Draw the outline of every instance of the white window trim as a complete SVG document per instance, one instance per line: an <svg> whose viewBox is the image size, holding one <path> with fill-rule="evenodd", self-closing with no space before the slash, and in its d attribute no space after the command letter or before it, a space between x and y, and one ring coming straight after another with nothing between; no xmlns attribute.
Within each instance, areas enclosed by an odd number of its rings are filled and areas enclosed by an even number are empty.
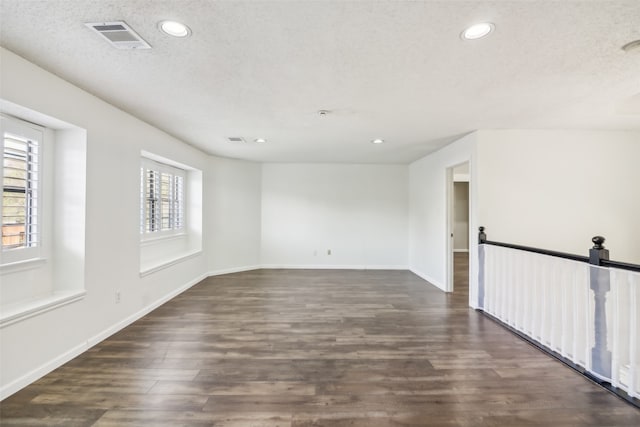
<svg viewBox="0 0 640 427"><path fill-rule="evenodd" d="M4 114L0 114L1 125L0 128L0 136L2 140L0 143L0 153L3 153L4 145L4 133L8 132L38 141L38 172L39 178L38 197L38 205L36 217L39 229L37 245L32 247L24 248L5 249L0 246L0 269L4 272L8 269L13 271L15 266L20 265L20 269L34 268L38 266L32 263L35 261L43 261L46 259L43 255L44 225L43 216L45 195L44 194L48 185L44 181L45 168L43 159L45 155L44 127L9 116ZM0 177L3 177L3 165L0 161ZM0 214L2 210L2 201L0 198Z"/></svg>
<svg viewBox="0 0 640 427"><path fill-rule="evenodd" d="M13 273L27 270L32 269L39 268L48 261L46 258L29 258L31 259L26 259L8 263L0 264L0 273Z"/></svg>
<svg viewBox="0 0 640 427"><path fill-rule="evenodd" d="M185 232L176 233L165 235L160 235L156 236L155 234L147 237L143 236L141 237L140 246L151 246L157 243L165 242L173 240L177 240L184 239L188 238L188 234L185 230ZM151 232L146 234L152 234Z"/></svg>
<svg viewBox="0 0 640 427"><path fill-rule="evenodd" d="M184 261L195 257L202 254L204 252L201 250L193 250L186 253L179 255L174 256L169 258L165 260L159 261L151 265L145 266L139 273L139 277L144 277L180 263Z"/></svg>
<svg viewBox="0 0 640 427"><path fill-rule="evenodd" d="M188 175L186 170L181 168L143 155L141 159L140 167L145 171L141 177L140 200L140 232L140 238L141 244L148 244L169 239L182 238L187 238L188 225L187 220L188 216L187 211L187 183ZM181 177L183 182L182 195L182 226L180 229L166 230L162 230L150 232L144 230L144 221L147 215L146 204L144 200L145 193L146 170L155 170L161 173L168 173L172 175Z"/></svg>
<svg viewBox="0 0 640 427"><path fill-rule="evenodd" d="M10 325L21 321L78 301L82 300L86 294L85 290L70 291L58 292L46 297L38 298L28 302L22 302L3 308L0 314L0 329Z"/></svg>

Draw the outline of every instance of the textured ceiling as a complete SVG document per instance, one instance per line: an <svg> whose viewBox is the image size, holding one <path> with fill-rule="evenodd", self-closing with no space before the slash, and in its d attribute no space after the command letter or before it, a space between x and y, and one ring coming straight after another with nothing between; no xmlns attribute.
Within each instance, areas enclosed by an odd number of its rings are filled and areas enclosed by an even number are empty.
<svg viewBox="0 0 640 427"><path fill-rule="evenodd" d="M486 128L640 129L638 98L640 91L640 49L625 53L620 46L640 38L640 0L604 1L326 1L97 0L0 0L0 41L1 45L118 107L211 154L261 161L408 163L472 130ZM124 20L154 47L150 50L134 51L116 50L84 26L85 22ZM486 39L464 43L458 35L466 26L479 21L495 22L496 31ZM188 39L171 39L158 31L157 23L168 18L189 24L194 34ZM260 136L269 139L266 144L233 145L225 141L228 136L240 136L250 141ZM387 144L370 144L373 138L385 138ZM331 114L320 118L318 109L332 110Z"/></svg>

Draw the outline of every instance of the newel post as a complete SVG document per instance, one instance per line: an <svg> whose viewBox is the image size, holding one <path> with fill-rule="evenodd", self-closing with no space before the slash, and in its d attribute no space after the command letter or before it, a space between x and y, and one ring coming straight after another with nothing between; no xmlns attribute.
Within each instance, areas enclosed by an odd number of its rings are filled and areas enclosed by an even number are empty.
<svg viewBox="0 0 640 427"><path fill-rule="evenodd" d="M607 347L606 295L610 288L610 275L608 270L600 267L602 260L609 260L609 250L604 247L605 238L601 236L596 236L591 239L594 245L589 251L590 275L590 288L593 292L595 305L594 320L594 331L595 338L594 345L591 352L592 370L597 376L607 380L611 380L612 362L612 356Z"/></svg>
<svg viewBox="0 0 640 427"><path fill-rule="evenodd" d="M480 226L479 228L478 241L479 244L482 244L486 242L487 238L486 234L484 232L485 228L484 226Z"/></svg>
<svg viewBox="0 0 640 427"><path fill-rule="evenodd" d="M485 247L484 243L486 242L487 238L486 234L484 233L485 227L480 225L479 229L478 240L478 297L477 304L479 309L484 309L484 295L485 259Z"/></svg>

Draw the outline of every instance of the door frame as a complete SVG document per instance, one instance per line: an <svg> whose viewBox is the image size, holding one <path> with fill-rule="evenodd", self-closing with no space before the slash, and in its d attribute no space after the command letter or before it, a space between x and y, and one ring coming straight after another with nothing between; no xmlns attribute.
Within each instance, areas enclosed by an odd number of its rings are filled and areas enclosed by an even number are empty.
<svg viewBox="0 0 640 427"><path fill-rule="evenodd" d="M455 212L454 205L454 169L466 164L469 166L469 194L468 198L469 222L469 229L471 229L471 176L470 172L471 164L470 158L461 162L452 165L446 168L446 232L445 236L446 246L446 275L445 292L454 292L454 238L453 234L454 230L454 216ZM469 240L469 251L471 251L471 243Z"/></svg>

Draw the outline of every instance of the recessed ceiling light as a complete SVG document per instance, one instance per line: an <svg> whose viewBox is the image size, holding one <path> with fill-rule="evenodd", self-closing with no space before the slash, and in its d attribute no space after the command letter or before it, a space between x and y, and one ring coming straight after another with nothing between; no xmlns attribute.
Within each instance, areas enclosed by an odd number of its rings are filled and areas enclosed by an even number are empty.
<svg viewBox="0 0 640 427"><path fill-rule="evenodd" d="M318 114L322 117L326 116L331 112L328 110L320 109L322 110L318 110Z"/></svg>
<svg viewBox="0 0 640 427"><path fill-rule="evenodd" d="M191 34L191 30L185 25L181 23L174 21L161 21L158 25L161 31L168 35L175 37L182 38L187 37Z"/></svg>
<svg viewBox="0 0 640 427"><path fill-rule="evenodd" d="M490 34L495 28L494 24L490 23L480 23L473 25L464 30L461 34L461 38L464 40L474 40L482 38Z"/></svg>
<svg viewBox="0 0 640 427"><path fill-rule="evenodd" d="M264 138L256 138L254 141L254 142L259 143L265 143L268 141Z"/></svg>
<svg viewBox="0 0 640 427"><path fill-rule="evenodd" d="M377 139L373 139L371 142L371 143L376 144L381 144L385 142L383 139L379 139L379 138Z"/></svg>

